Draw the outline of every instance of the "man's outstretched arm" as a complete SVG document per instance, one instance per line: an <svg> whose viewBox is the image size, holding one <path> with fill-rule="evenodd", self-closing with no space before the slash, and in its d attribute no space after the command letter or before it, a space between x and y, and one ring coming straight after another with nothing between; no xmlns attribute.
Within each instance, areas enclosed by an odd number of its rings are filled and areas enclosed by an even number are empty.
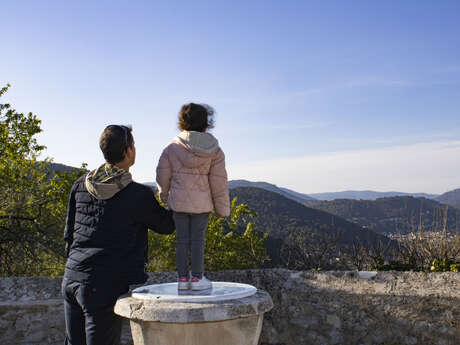
<svg viewBox="0 0 460 345"><path fill-rule="evenodd" d="M144 193L142 199L140 203L139 208L141 212L140 218L142 223L146 225L150 229L161 234L170 234L174 232L175 226L172 216L172 211L167 210L160 205L156 199L154 195L153 191Z"/></svg>

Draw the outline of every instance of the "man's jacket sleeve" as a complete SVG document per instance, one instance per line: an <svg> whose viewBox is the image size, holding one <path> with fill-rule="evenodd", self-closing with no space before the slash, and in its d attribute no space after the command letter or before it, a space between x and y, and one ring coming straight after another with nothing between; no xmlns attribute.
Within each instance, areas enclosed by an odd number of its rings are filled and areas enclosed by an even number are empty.
<svg viewBox="0 0 460 345"><path fill-rule="evenodd" d="M76 184L74 184L71 191L68 202L68 207L67 211L66 224L64 232L64 239L66 243L65 248L65 257L68 257L73 240L73 236L75 221L76 205L75 196Z"/></svg>
<svg viewBox="0 0 460 345"><path fill-rule="evenodd" d="M158 233L163 234L171 234L175 231L175 227L172 216L172 211L166 209L161 206L155 198L153 191L148 191L143 193L141 201L139 206L140 214L140 221L150 229Z"/></svg>

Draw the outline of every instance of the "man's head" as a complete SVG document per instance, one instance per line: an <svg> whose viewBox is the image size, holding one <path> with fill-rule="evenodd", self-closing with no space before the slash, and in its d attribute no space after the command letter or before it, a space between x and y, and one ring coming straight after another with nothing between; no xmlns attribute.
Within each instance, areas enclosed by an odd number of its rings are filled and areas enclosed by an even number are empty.
<svg viewBox="0 0 460 345"><path fill-rule="evenodd" d="M123 167L131 167L135 162L136 153L134 143L134 139L132 135L132 130L131 126L115 125L108 125L101 135L99 144L105 159L109 164L120 165Z"/></svg>

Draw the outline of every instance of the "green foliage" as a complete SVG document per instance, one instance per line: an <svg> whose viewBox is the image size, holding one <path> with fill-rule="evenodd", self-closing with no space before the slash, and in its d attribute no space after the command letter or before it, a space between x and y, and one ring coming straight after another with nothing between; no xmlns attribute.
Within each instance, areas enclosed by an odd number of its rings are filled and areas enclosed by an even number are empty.
<svg viewBox="0 0 460 345"><path fill-rule="evenodd" d="M421 231L417 234L413 233L404 236L400 236L397 247L379 247L367 245L363 245L359 248L360 258L356 255L351 257L358 259L362 262L361 266L371 270L386 271L405 271L428 272L457 272L460 268L460 236L448 236L446 232L436 233L425 233Z"/></svg>
<svg viewBox="0 0 460 345"><path fill-rule="evenodd" d="M415 265L410 263L406 263L396 260L391 260L387 263L381 265L377 267L371 267L370 270L387 271L420 271L420 268L416 267Z"/></svg>
<svg viewBox="0 0 460 345"><path fill-rule="evenodd" d="M458 272L456 273L460 272L460 263L454 263L456 264L451 264L450 267L450 271L454 272Z"/></svg>
<svg viewBox="0 0 460 345"><path fill-rule="evenodd" d="M455 272L459 272L460 268L460 263L454 262L453 260L443 259L442 260L434 259L431 266L430 271L433 272L450 272L448 271Z"/></svg>
<svg viewBox="0 0 460 345"><path fill-rule="evenodd" d="M148 262L147 271L151 272L155 272L174 271L176 267L176 241L177 237L175 231L173 234L165 236L166 235L160 235L149 231L148 236L148 241L149 245L148 252Z"/></svg>
<svg viewBox="0 0 460 345"><path fill-rule="evenodd" d="M49 167L51 163L51 159L37 160L45 147L38 144L35 136L42 131L40 127L41 122L36 115L19 113L8 104L1 104L0 109L0 276L23 275L44 275L53 276L63 273L63 256L62 233L64 226L68 195L73 182L84 170L79 170L69 174L65 173L53 172ZM10 86L8 85L0 90L0 96L4 95Z"/></svg>
<svg viewBox="0 0 460 345"><path fill-rule="evenodd" d="M257 224L251 220L257 215L246 204L237 204L237 198L232 200L231 209L231 215L227 218L219 218L214 214L210 215L209 223L206 235L205 260L205 270L239 269L258 268L268 259L264 245L267 235L260 235L255 229ZM166 236L155 234L149 231L149 271L172 271L176 269L176 233Z"/></svg>
<svg viewBox="0 0 460 345"><path fill-rule="evenodd" d="M237 269L259 268L268 258L265 251L264 243L268 236L267 234L261 235L256 231L256 223L250 220L256 217L256 213L246 204L237 204L237 198L234 198L231 204L231 214L229 219L218 218L213 214L211 215L206 238L205 265L208 270Z"/></svg>

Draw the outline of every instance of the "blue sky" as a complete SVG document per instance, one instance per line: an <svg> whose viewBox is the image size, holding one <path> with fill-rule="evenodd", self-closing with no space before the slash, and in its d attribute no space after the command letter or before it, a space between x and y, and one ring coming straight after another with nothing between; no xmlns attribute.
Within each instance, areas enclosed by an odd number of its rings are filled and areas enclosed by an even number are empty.
<svg viewBox="0 0 460 345"><path fill-rule="evenodd" d="M154 170L161 151L176 134L177 112L182 104L191 101L208 103L217 110L215 134L226 153L229 177L266 181L307 193L359 189L441 193L460 186L460 5L459 1L231 1L77 1L10 1L1 2L2 24L0 66L0 84L11 83L12 87L4 98L22 112L34 111L44 122L40 141L48 147L47 155L64 164L79 165L86 161L92 169L102 161L97 139L105 126L114 123L133 124L138 156L132 171L138 181L152 181L155 177Z"/></svg>

